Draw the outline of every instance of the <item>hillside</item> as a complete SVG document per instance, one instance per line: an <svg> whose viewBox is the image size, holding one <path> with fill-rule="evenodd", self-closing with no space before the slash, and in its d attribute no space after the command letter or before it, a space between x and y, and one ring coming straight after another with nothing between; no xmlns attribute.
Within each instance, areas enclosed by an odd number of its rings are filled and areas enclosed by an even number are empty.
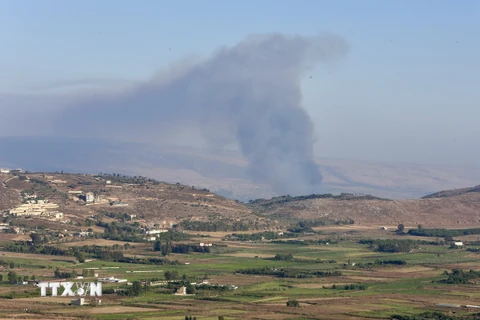
<svg viewBox="0 0 480 320"><path fill-rule="evenodd" d="M40 225L59 230L77 230L84 225L88 219L102 219L106 222L129 216L135 216L134 220L146 227L160 227L169 228L175 225L182 227L187 225L191 230L199 230L221 226L226 230L233 228L266 229L287 227L307 219L314 224L374 224L389 225L402 223L409 225L466 225L480 222L480 192L474 192L475 188L467 188L449 196L429 196L425 199L393 200L366 195L350 194L318 194L296 197L286 196L254 200L244 203L228 199L203 188L162 182L144 177L130 177L116 174L110 175L67 174L61 173L21 173L0 175L0 210L16 209L22 203L27 203L35 195L37 200L44 199L54 208L50 211L64 213L63 217L44 216L16 217L17 224L29 227ZM90 203L87 199L90 193Z"/></svg>
<svg viewBox="0 0 480 320"><path fill-rule="evenodd" d="M189 221L216 222L225 220L232 223L240 220L246 224L254 224L259 217L252 215L250 210L239 203L213 193L206 189L198 189L193 186L166 183L141 177L129 177L117 175L100 175L45 173L22 173L15 175L1 175L0 177L4 182L0 188L0 206L3 210L12 209L20 204L21 195L23 195L23 203L30 201L30 195L34 195L39 199L45 199L59 207L54 210L64 213L64 219L57 219L34 216L27 218L16 218L25 220L23 224L38 224L47 225L51 228L66 229L70 227L83 225L86 219L100 215L114 216L137 215L135 220L148 227L156 225L168 228L184 220ZM89 203L86 198L90 192L94 199Z"/></svg>
<svg viewBox="0 0 480 320"><path fill-rule="evenodd" d="M255 201L250 204L251 207L265 217L273 220L278 219L305 220L320 220L341 221L345 223L352 221L356 224L374 224L395 225L401 223L411 225L466 225L480 222L480 193L471 193L448 198L431 199L391 200L366 197L353 197L349 198L335 197L298 197L287 199L283 198L282 201Z"/></svg>
<svg viewBox="0 0 480 320"><path fill-rule="evenodd" d="M423 199L438 198L452 197L461 195L465 195L471 193L480 193L480 185L473 187L456 189L450 190L445 190L428 195L423 197Z"/></svg>
<svg viewBox="0 0 480 320"><path fill-rule="evenodd" d="M7 188L6 183L5 185L4 181L8 181L9 178L12 178L8 175L4 174L0 174L0 212L11 208L19 204L20 204L20 198L19 193L11 188Z"/></svg>

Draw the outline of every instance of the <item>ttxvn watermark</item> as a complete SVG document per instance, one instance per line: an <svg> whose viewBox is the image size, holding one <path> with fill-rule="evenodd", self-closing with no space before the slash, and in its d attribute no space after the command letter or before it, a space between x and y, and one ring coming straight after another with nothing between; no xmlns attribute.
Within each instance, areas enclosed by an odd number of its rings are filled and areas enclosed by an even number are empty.
<svg viewBox="0 0 480 320"><path fill-rule="evenodd" d="M41 282L36 285L41 288L41 296L47 296L47 289L51 289L51 296L59 296L59 289L63 287L63 291L60 296L88 296L102 296L102 283L100 282L95 283L95 282L86 283L80 282Z"/></svg>

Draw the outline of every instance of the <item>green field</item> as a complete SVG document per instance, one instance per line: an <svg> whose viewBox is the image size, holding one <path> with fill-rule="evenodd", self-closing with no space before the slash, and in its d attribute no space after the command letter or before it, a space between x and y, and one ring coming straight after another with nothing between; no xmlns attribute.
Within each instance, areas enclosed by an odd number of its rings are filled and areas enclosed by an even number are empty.
<svg viewBox="0 0 480 320"><path fill-rule="evenodd" d="M360 234L353 238L340 239L337 243L326 245L297 245L268 242L245 242L223 241L212 232L212 241L226 245L218 248L213 247L210 253L171 254L166 257L171 261L179 261L174 265L158 265L95 260L83 263L79 263L66 257L3 253L0 259L16 264L12 270L8 265L0 271L4 279L0 287L0 317L11 317L20 316L34 319L45 316L90 319L183 319L190 314L198 319L217 319L222 316L226 319L390 319L392 315L417 315L427 311L439 311L448 314L452 309L437 306L438 303L469 305L480 305L479 285L476 278L465 283L441 283L448 277L442 273L454 268L480 270L480 256L464 249L451 249L445 245L422 244L408 253L376 252L367 245L358 243L359 239L368 236ZM50 280L56 267L65 271L74 271L80 275L84 269L94 268L99 277L117 277L132 282L146 280L137 296L121 295L112 291L130 292L132 285L125 283L109 283L104 285L104 291L113 292L102 296L102 303L97 306L90 305L79 307L69 306L70 299L58 297L39 297L39 289L31 285L6 284L8 272L13 271L22 276L34 276L39 280ZM175 289L181 285L181 279L173 279L170 284L148 285L149 281L160 281L174 271L186 283L208 281L208 288L193 285L197 292L191 295L174 295ZM145 246L126 253L140 255L145 258L162 256ZM475 314L475 310L455 308L455 316ZM273 260L276 254L294 256L290 261ZM402 265L378 264L378 261L393 261L401 261ZM289 307L285 304L291 299L299 302L299 307ZM247 269L253 272L270 272L266 274L245 273ZM323 276L336 271L341 273L334 276ZM95 281L94 277L76 281ZM324 237L329 232L323 232L316 237ZM345 288L352 284L353 289ZM232 284L236 289L227 287Z"/></svg>

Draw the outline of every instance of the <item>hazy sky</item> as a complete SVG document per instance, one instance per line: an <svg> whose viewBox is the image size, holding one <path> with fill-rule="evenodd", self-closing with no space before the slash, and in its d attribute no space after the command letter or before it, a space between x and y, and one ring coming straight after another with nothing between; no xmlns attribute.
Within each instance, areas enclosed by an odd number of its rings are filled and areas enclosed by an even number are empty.
<svg viewBox="0 0 480 320"><path fill-rule="evenodd" d="M130 84L148 80L158 72L181 62L208 58L222 46L234 46L250 34L278 32L283 34L309 36L325 31L341 36L349 45L349 53L339 60L319 65L305 76L302 82L304 107L314 123L316 142L314 149L317 156L324 157L396 162L433 163L479 166L480 102L480 1L369 1L271 0L249 1L183 1L55 0L0 0L0 136L21 134L12 126L28 108L35 108L34 114L39 115L62 108L63 101L71 99L65 93L82 95L85 90L122 88ZM35 123L25 130L24 134L49 134L48 125Z"/></svg>

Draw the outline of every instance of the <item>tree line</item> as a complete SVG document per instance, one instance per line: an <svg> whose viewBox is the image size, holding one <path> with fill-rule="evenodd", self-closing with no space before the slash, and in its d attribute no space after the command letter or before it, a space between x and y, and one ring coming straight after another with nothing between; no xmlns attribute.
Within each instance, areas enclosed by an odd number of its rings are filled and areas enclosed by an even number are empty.
<svg viewBox="0 0 480 320"><path fill-rule="evenodd" d="M22 276L16 273L16 272L12 270L10 271L9 271L7 275L6 280L9 284L15 284L18 282L25 282L29 280L35 280L36 277L33 275L30 277L27 275ZM4 275L0 274L0 282L2 282L4 281L3 276Z"/></svg>
<svg viewBox="0 0 480 320"><path fill-rule="evenodd" d="M468 270L470 271L464 271L460 269L452 269L451 273L449 273L446 270L444 274L448 277L447 278L440 281L440 282L450 284L465 284L469 282L471 280L480 278L480 271Z"/></svg>
<svg viewBox="0 0 480 320"><path fill-rule="evenodd" d="M249 231L249 226L243 222L237 221L230 223L222 221L211 221L207 222L199 221L189 221L183 220L185 221L180 222L179 226L186 230L199 231L207 231L214 232L221 231L225 232L232 231Z"/></svg>
<svg viewBox="0 0 480 320"><path fill-rule="evenodd" d="M407 233L410 235L416 236L437 237L456 237L460 236L480 234L480 228L464 229L448 229L436 228L430 229L419 228L415 229L410 229Z"/></svg>
<svg viewBox="0 0 480 320"><path fill-rule="evenodd" d="M267 231L263 232L247 234L240 234L234 233L225 237L225 240L249 241L260 241L263 239L262 238L266 240L272 240L280 238L283 238L298 237L298 234L292 233L288 233L279 234L278 232L272 231Z"/></svg>
<svg viewBox="0 0 480 320"><path fill-rule="evenodd" d="M380 239L372 240L374 239L363 239L358 242L364 244L368 244L370 249L380 252L388 252L393 253L404 252L408 252L419 247L419 242L416 240L407 239L403 240L393 239L388 239L384 240Z"/></svg>
<svg viewBox="0 0 480 320"><path fill-rule="evenodd" d="M250 268L238 270L237 269L236 273L244 274L259 275L270 275L281 278L302 278L325 277L329 277L340 276L343 274L339 271L327 271L311 270L307 270L288 268L282 268L278 269L269 267L264 267L260 268Z"/></svg>
<svg viewBox="0 0 480 320"><path fill-rule="evenodd" d="M160 251L162 255L166 256L171 253L188 254L193 252L202 253L210 253L211 249L207 246L202 246L190 244L173 244L170 240L162 241L158 240L153 243L153 250L157 252Z"/></svg>

